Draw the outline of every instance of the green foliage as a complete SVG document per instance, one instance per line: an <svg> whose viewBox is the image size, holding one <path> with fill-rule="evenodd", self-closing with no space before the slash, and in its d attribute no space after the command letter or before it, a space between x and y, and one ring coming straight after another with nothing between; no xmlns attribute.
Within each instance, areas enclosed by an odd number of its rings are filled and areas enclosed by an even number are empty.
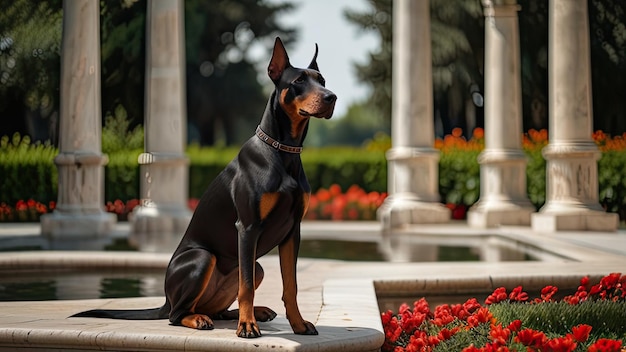
<svg viewBox="0 0 626 352"><path fill-rule="evenodd" d="M496 319L505 326L517 319L523 321L523 328L530 328L552 334L562 336L570 332L575 325L586 324L593 327L591 335L601 336L605 338L626 338L626 301L614 302L610 300L587 300L574 305L563 301L555 302L544 302L535 304L515 303L500 303L491 305L489 309Z"/></svg>
<svg viewBox="0 0 626 352"><path fill-rule="evenodd" d="M392 0L368 0L369 5L369 11L361 13L347 9L344 14L348 21L354 24L364 31L373 31L379 35L381 44L376 51L369 54L368 61L363 63L355 63L355 67L357 76L360 81L371 86L372 92L369 98L374 108L378 109L385 118L390 119L391 115L391 78L392 74L391 67L392 43Z"/></svg>
<svg viewBox="0 0 626 352"><path fill-rule="evenodd" d="M477 201L480 195L480 169L477 158L480 153L480 150L466 150L454 149L440 154L439 169L439 189L442 199L445 203L471 205Z"/></svg>
<svg viewBox="0 0 626 352"><path fill-rule="evenodd" d="M190 161L189 176L189 197L194 198L200 198L210 183L238 153L238 148L214 148L200 147L197 145L188 146L187 153Z"/></svg>
<svg viewBox="0 0 626 352"><path fill-rule="evenodd" d="M143 152L143 148L131 150L118 150L112 153L108 154L109 162L105 167L105 184L104 189L106 201L113 201L117 199L126 201L130 199L137 199L140 197L139 190L139 177L140 171L138 163L138 156Z"/></svg>
<svg viewBox="0 0 626 352"><path fill-rule="evenodd" d="M35 143L33 144L28 136L21 137L17 132L11 139L7 136L0 137L0 184L0 202L6 202L14 205L18 200L33 199L44 202L55 200L57 188L57 175L56 168L52 162L58 151L49 144Z"/></svg>
<svg viewBox="0 0 626 352"><path fill-rule="evenodd" d="M328 188L333 184L338 184L344 191L354 184L358 185L367 192L376 191L386 191L387 187L387 166L385 156L383 152L369 151L364 151L363 149L343 147L330 147L324 148L306 150L302 155L303 166L305 170L310 184L313 191L323 188Z"/></svg>
<svg viewBox="0 0 626 352"><path fill-rule="evenodd" d="M461 351L465 348L473 344L476 346L483 346L490 341L489 336L490 328L488 324L482 324L470 329L463 329L446 340L441 341L433 350L433 352L440 352Z"/></svg>
<svg viewBox="0 0 626 352"><path fill-rule="evenodd" d="M377 109L373 109L370 102L352 104L347 111L346 115L331 119L322 121L314 120L309 124L309 130L305 143L305 147L314 146L314 147L333 146L361 146L363 142L374 137L378 134L385 133L390 133L390 125L389 120L384 118Z"/></svg>
<svg viewBox="0 0 626 352"><path fill-rule="evenodd" d="M545 203L546 171L546 162L541 153L540 147L535 149L525 149L528 163L526 167L527 185L527 193L530 201L535 206L537 210Z"/></svg>
<svg viewBox="0 0 626 352"><path fill-rule="evenodd" d="M4 110L12 100L17 99L32 111L38 110L46 117L54 109L58 95L59 74L61 25L62 18L60 10L60 1L43 1L16 0L0 2L0 97L10 97L10 99L0 99L0 111Z"/></svg>
<svg viewBox="0 0 626 352"><path fill-rule="evenodd" d="M336 184L345 190L357 184L367 192L385 192L387 188L387 165L385 153L389 143L388 137L379 134L365 148L342 147L306 148L301 158L313 191ZM56 200L57 182L57 170L52 160L59 151L49 144L31 143L29 137L16 134L11 137L5 136L0 139L0 172L1 178L0 201L10 203L31 198L43 203ZM140 176L137 158L142 151L142 132L139 127L128 133L123 133L128 123L121 114L107 118L107 125L103 130L103 146L110 160L105 169L105 200L110 201L117 199L126 200L138 198ZM441 150L439 165L439 190L442 202L470 206L477 201L480 193L480 168L477 160L480 150L475 145L464 149L459 147L446 147ZM623 220L626 212L626 180L620 176L626 174L626 154L619 148L604 150L598 164L599 199L609 212L618 213ZM210 183L238 153L237 147L214 148L192 145L187 148L186 153L190 161L189 172L189 196L198 199ZM525 147L528 162L526 171L528 196L538 210L545 201L545 160L541 157L541 147Z"/></svg>
<svg viewBox="0 0 626 352"><path fill-rule="evenodd" d="M125 0L123 1L100 1L101 43L102 97L102 110L105 117L113 113L117 114L120 104L127 113L133 127L142 123L144 115L143 111L145 71L145 61L146 5L146 0Z"/></svg>
<svg viewBox="0 0 626 352"><path fill-rule="evenodd" d="M431 0L431 34L433 65L433 83L435 91L435 95L442 94L455 82L466 87L473 82L481 82L480 64L477 60L478 55L474 54L473 50L482 50L484 34L481 23L483 19L481 6L479 1L469 0ZM381 44L376 51L369 54L368 61L364 63L355 63L356 72L359 80L371 86L372 90L370 98L373 107L379 110L384 117L391 118L392 38L392 0L369 0L369 10L361 13L349 10L345 12L346 19L363 30L372 31L379 35Z"/></svg>
<svg viewBox="0 0 626 352"><path fill-rule="evenodd" d="M143 149L144 143L144 135L143 126L139 125L132 129L129 128L130 123L127 119L127 115L126 111L122 105L118 105L115 110L115 114L107 114L105 121L105 125L102 131L102 152L107 154L125 150Z"/></svg>
<svg viewBox="0 0 626 352"><path fill-rule="evenodd" d="M626 178L622 176L626 175L626 153L622 150L608 150L603 152L601 159L598 162L598 180L600 185L599 192L599 198L602 204L604 204L608 211L619 213L622 219L626 218Z"/></svg>

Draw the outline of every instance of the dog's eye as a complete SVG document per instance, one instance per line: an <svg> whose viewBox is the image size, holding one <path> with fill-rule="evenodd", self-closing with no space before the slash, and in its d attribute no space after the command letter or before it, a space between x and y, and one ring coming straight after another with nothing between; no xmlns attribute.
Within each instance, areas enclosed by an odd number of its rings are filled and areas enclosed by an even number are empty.
<svg viewBox="0 0 626 352"><path fill-rule="evenodd" d="M318 80L320 84L321 85L325 87L325 83L326 83L325 79L321 76L320 75Z"/></svg>
<svg viewBox="0 0 626 352"><path fill-rule="evenodd" d="M304 75L300 75L294 82L294 83L298 83L299 84L304 83L306 79L306 75L302 74Z"/></svg>

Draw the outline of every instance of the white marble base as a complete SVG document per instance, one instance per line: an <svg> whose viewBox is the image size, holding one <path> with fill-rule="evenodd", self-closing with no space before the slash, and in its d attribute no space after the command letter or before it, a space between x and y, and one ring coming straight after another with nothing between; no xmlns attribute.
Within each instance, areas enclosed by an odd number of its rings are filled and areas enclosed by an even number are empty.
<svg viewBox="0 0 626 352"><path fill-rule="evenodd" d="M102 237L106 236L112 232L117 221L116 215L102 211L93 213L67 212L55 211L52 213L42 215L40 220L41 224L41 235L54 239L80 238L97 237Z"/></svg>
<svg viewBox="0 0 626 352"><path fill-rule="evenodd" d="M489 204L479 202L470 208L467 214L467 222L470 227L483 228L491 228L503 225L522 226L526 226L530 225L531 219L531 215L535 210L530 203L527 205L518 205L510 203L497 204L493 202Z"/></svg>
<svg viewBox="0 0 626 352"><path fill-rule="evenodd" d="M384 229L389 229L411 224L432 223L444 223L450 221L450 210L440 203L419 201L416 197L412 197L407 194L395 194L388 197L378 211L378 217L381 222Z"/></svg>
<svg viewBox="0 0 626 352"><path fill-rule="evenodd" d="M612 213L607 213L603 211L589 210L581 210L577 212L541 212L532 214L531 221L532 230L536 232L578 231L592 231L615 232L619 224L619 218L618 214Z"/></svg>

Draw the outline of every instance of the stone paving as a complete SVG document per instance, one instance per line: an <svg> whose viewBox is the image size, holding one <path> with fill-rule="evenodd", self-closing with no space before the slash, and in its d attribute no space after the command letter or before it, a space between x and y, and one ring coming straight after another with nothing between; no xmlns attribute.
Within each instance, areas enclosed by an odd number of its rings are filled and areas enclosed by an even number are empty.
<svg viewBox="0 0 626 352"><path fill-rule="evenodd" d="M30 302L0 302L0 350L36 350L59 351L63 350L168 351L253 351L272 350L295 351L377 351L382 343L383 336L377 296L414 293L414 297L479 292L487 293L497 287L523 285L525 289L540 288L547 284L572 286L584 275L600 276L615 271L624 272L626 267L626 232L602 233L583 232L542 235L533 233L526 228L509 228L494 230L472 230L462 224L422 226L406 229L400 236L423 233L446 237L483 234L516 239L527 246L561 253L564 258L547 263L539 261L515 262L431 262L427 263L353 262L300 258L298 266L299 300L303 316L317 325L320 336L298 336L293 334L285 317L281 299L281 285L278 257L264 256L260 261L265 270L265 279L257 291L255 304L272 307L279 315L274 321L260 324L264 336L257 339L240 339L235 336L236 321L217 322L214 331L200 331L172 326L165 320L147 321L127 321L86 318L66 318L77 311L101 307L112 308L141 308L156 307L162 304L163 297ZM170 254L70 251L0 252L0 272L30 267L101 265L166 267ZM357 238L375 239L378 229L375 223L335 224L316 222L303 225L303 237L324 237L330 232L335 232L334 238L352 239ZM3 225L0 229L0 239L6 241L9 236L32 236L37 227Z"/></svg>

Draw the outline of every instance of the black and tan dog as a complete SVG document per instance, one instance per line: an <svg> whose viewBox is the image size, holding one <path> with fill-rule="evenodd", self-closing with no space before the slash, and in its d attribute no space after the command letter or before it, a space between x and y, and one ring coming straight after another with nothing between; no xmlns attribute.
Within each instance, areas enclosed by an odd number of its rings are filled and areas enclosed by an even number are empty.
<svg viewBox="0 0 626 352"><path fill-rule="evenodd" d="M257 321L271 321L277 314L268 307L253 307L254 294L263 277L263 268L255 261L278 245L283 286L283 298L287 317L295 334L317 335L316 327L302 317L297 304L296 263L300 240L300 222L307 209L310 190L301 162L300 156L310 117L331 118L337 96L324 87L325 82L317 66L317 45L314 57L307 69L293 68L281 40L277 37L267 74L276 85L256 132L242 147L238 155L209 186L201 199L185 234L173 255L166 272L165 285L166 303L160 308L137 310L94 310L78 313L74 317L95 317L125 319L169 319L172 324L198 329L213 329L213 319L239 319L237 335L241 337L257 337L261 335ZM227 310L238 299L239 310Z"/></svg>

